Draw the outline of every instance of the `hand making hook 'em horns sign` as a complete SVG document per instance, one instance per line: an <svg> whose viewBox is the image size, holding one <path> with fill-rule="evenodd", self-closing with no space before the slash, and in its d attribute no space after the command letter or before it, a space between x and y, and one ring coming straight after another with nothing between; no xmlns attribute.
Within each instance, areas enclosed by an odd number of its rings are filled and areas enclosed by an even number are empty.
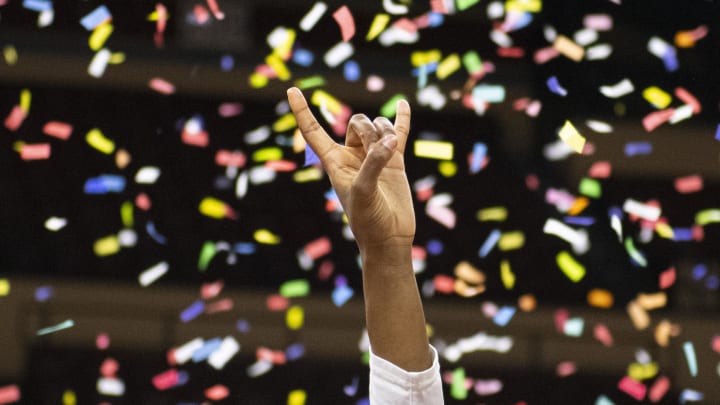
<svg viewBox="0 0 720 405"><path fill-rule="evenodd" d="M351 227L361 251L365 248L380 247L385 244L411 246L415 232L415 220L411 193L405 170L403 155L410 127L410 106L404 99L397 104L397 114L394 124L384 117L378 117L371 121L365 114L354 114L349 122L344 146L335 142L321 126L311 112L301 91L294 87L287 91L289 103L304 138L317 155L325 169L347 215Z"/></svg>

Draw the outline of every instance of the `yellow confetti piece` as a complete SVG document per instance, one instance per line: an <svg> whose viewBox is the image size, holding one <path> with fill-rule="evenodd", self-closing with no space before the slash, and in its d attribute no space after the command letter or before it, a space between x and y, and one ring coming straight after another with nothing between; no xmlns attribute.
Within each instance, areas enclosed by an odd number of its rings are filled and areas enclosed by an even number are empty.
<svg viewBox="0 0 720 405"><path fill-rule="evenodd" d="M280 45L273 49L272 55L276 56L281 60L287 60L290 55L297 36L296 31L292 29L286 29L285 32L286 36L284 41Z"/></svg>
<svg viewBox="0 0 720 405"><path fill-rule="evenodd" d="M126 57L125 53L121 52L116 52L111 54L109 59L108 60L108 64L116 65L124 63L126 59Z"/></svg>
<svg viewBox="0 0 720 405"><path fill-rule="evenodd" d="M294 115L291 112L282 116L275 121L272 128L274 132L285 132L290 130L296 127L297 125Z"/></svg>
<svg viewBox="0 0 720 405"><path fill-rule="evenodd" d="M62 399L63 405L76 405L76 394L71 390L66 390L63 394Z"/></svg>
<svg viewBox="0 0 720 405"><path fill-rule="evenodd" d="M109 139L102 133L100 129L94 128L89 131L86 136L86 141L90 146L99 151L105 154L112 154L115 149L115 145L113 141Z"/></svg>
<svg viewBox="0 0 720 405"><path fill-rule="evenodd" d="M659 236L663 237L663 238L672 240L674 237L674 232L671 226L666 223L657 222L655 228L655 230Z"/></svg>
<svg viewBox="0 0 720 405"><path fill-rule="evenodd" d="M319 169L313 166L302 170L296 171L293 175L293 180L298 183L303 183L313 181L320 181L323 177L323 172Z"/></svg>
<svg viewBox="0 0 720 405"><path fill-rule="evenodd" d="M96 240L93 246L94 254L101 257L112 255L119 252L121 246L117 235L110 235L103 238Z"/></svg>
<svg viewBox="0 0 720 405"><path fill-rule="evenodd" d="M556 260L558 265L565 275L572 281L576 283L583 279L586 273L586 269L582 264L578 262L566 251L562 251L557 255Z"/></svg>
<svg viewBox="0 0 720 405"><path fill-rule="evenodd" d="M121 206L121 216L122 222L124 227L128 228L132 228L134 224L134 207L133 203L129 201L125 201Z"/></svg>
<svg viewBox="0 0 720 405"><path fill-rule="evenodd" d="M480 209L477 214L477 219L483 222L490 221L494 221L501 222L507 220L507 208L500 206L495 207L491 207Z"/></svg>
<svg viewBox="0 0 720 405"><path fill-rule="evenodd" d="M266 76L259 73L253 73L249 78L249 82L251 86L252 87L257 89L260 88L267 86L269 80Z"/></svg>
<svg viewBox="0 0 720 405"><path fill-rule="evenodd" d="M505 4L506 11L515 11L537 13L542 10L542 0L508 0Z"/></svg>
<svg viewBox="0 0 720 405"><path fill-rule="evenodd" d="M93 51L97 51L101 49L104 45L107 40L113 32L114 28L112 24L106 23L98 26L94 29L88 40L89 46Z"/></svg>
<svg viewBox="0 0 720 405"><path fill-rule="evenodd" d="M457 53L453 53L440 62L437 68L436 74L439 80L443 80L448 77L455 72L461 67L461 59Z"/></svg>
<svg viewBox="0 0 720 405"><path fill-rule="evenodd" d="M516 278L514 274L511 269L510 263L506 260L501 260L500 266L501 280L504 286L508 290L513 289L515 284Z"/></svg>
<svg viewBox="0 0 720 405"><path fill-rule="evenodd" d="M587 300L589 305L594 307L607 309L612 307L614 301L614 297L610 291L602 289L593 289L588 293Z"/></svg>
<svg viewBox="0 0 720 405"><path fill-rule="evenodd" d="M377 37L381 33L385 30L386 27L390 20L389 14L379 13L375 15L373 20L366 36L366 41L371 41Z"/></svg>
<svg viewBox="0 0 720 405"><path fill-rule="evenodd" d="M20 95L20 100L19 105L22 111L24 111L26 115L29 113L31 105L32 98L32 94L29 89L22 89Z"/></svg>
<svg viewBox="0 0 720 405"><path fill-rule="evenodd" d="M638 294L636 301L639 306L646 310L652 310L661 308L666 306L667 302L667 297L666 293L661 291L656 293L650 294L646 294L642 293Z"/></svg>
<svg viewBox="0 0 720 405"><path fill-rule="evenodd" d="M274 234L266 229L259 229L254 232L254 239L259 243L263 244L274 245L278 244L282 241L279 236Z"/></svg>
<svg viewBox="0 0 720 405"><path fill-rule="evenodd" d="M326 92L322 90L315 90L311 97L311 103L316 106L319 107L324 105L328 110L334 114L339 114L342 110L342 104L336 99L332 96Z"/></svg>
<svg viewBox="0 0 720 405"><path fill-rule="evenodd" d="M454 270L454 274L457 278L462 280L470 284L479 284L484 283L486 278L484 274L470 263L466 261L461 261L455 266Z"/></svg>
<svg viewBox="0 0 720 405"><path fill-rule="evenodd" d="M553 47L559 52L570 59L576 62L580 62L583 58L585 52L583 48L568 38L562 35L558 35L556 39L553 44Z"/></svg>
<svg viewBox="0 0 720 405"><path fill-rule="evenodd" d="M630 301L627 306L627 311L635 328L638 330L643 330L647 328L650 324L650 319L648 314L646 310L635 301Z"/></svg>
<svg viewBox="0 0 720 405"><path fill-rule="evenodd" d="M720 209L708 209L697 212L695 218L695 222L697 225L704 226L709 224L716 223L720 222Z"/></svg>
<svg viewBox="0 0 720 405"><path fill-rule="evenodd" d="M252 157L253 161L258 162L263 162L275 160L281 160L283 157L283 151L278 147L266 147L253 152Z"/></svg>
<svg viewBox="0 0 720 405"><path fill-rule="evenodd" d="M650 379L655 377L659 370L658 364L654 362L645 364L639 363L633 363L628 366L627 375L631 378L637 381L641 381Z"/></svg>
<svg viewBox="0 0 720 405"><path fill-rule="evenodd" d="M659 88L655 86L647 87L643 92L643 98L658 109L663 109L669 106L672 101L672 96L666 92Z"/></svg>
<svg viewBox="0 0 720 405"><path fill-rule="evenodd" d="M306 400L307 396L306 392L303 390L292 390L288 395L287 405L305 405Z"/></svg>
<svg viewBox="0 0 720 405"><path fill-rule="evenodd" d="M266 57L265 61L268 66L277 74L278 78L282 81L286 81L290 79L291 75L289 70L286 65L278 55L272 54Z"/></svg>
<svg viewBox="0 0 720 405"><path fill-rule="evenodd" d="M213 218L220 219L225 217L228 213L228 208L227 204L220 200L216 199L212 197L206 197L202 199L199 205L199 212L204 215Z"/></svg>
<svg viewBox="0 0 720 405"><path fill-rule="evenodd" d="M2 278L4 279L0 279L0 297L9 295L11 287L9 280Z"/></svg>
<svg viewBox="0 0 720 405"><path fill-rule="evenodd" d="M442 160L452 160L454 153L454 145L449 142L426 140L416 140L414 143L414 153L417 157L421 157Z"/></svg>
<svg viewBox="0 0 720 405"><path fill-rule="evenodd" d="M5 61L9 66L13 66L17 63L18 59L18 54L16 48L12 45L6 45L3 49L3 54Z"/></svg>
<svg viewBox="0 0 720 405"><path fill-rule="evenodd" d="M558 135L566 144L576 152L580 154L582 153L586 140L577 130L572 123L568 119L560 130Z"/></svg>
<svg viewBox="0 0 720 405"><path fill-rule="evenodd" d="M411 55L411 62L412 66L417 67L435 62L439 62L442 57L441 51L437 49L425 51L414 51Z"/></svg>
<svg viewBox="0 0 720 405"><path fill-rule="evenodd" d="M523 231L513 231L511 232L507 232L502 234L498 242L498 248L502 251L514 250L519 249L523 247L525 240Z"/></svg>
<svg viewBox="0 0 720 405"><path fill-rule="evenodd" d="M286 323L287 327L291 330L297 330L303 327L304 321L304 311L302 307L298 306L293 306L288 309L286 316Z"/></svg>
<svg viewBox="0 0 720 405"><path fill-rule="evenodd" d="M457 172L457 166L454 162L450 161L443 161L439 163L438 168L439 173L444 177L449 178L449 177L453 177Z"/></svg>

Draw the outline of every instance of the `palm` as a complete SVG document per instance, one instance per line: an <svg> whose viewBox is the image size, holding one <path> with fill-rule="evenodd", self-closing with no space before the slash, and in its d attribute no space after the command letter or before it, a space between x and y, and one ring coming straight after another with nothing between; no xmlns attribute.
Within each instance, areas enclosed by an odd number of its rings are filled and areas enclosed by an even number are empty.
<svg viewBox="0 0 720 405"><path fill-rule="evenodd" d="M395 241L407 244L411 243L415 232L415 220L410 189L406 175L402 153L407 139L410 116L409 106L404 102L399 105L398 116L394 125L384 118L379 118L372 122L363 115L353 116L349 123L345 146L337 145L320 126L309 110L306 102L300 91L291 89L288 93L290 104L304 137L319 157L328 174L348 217L351 227L359 244L370 245ZM384 142L389 142L392 146L384 146Z"/></svg>

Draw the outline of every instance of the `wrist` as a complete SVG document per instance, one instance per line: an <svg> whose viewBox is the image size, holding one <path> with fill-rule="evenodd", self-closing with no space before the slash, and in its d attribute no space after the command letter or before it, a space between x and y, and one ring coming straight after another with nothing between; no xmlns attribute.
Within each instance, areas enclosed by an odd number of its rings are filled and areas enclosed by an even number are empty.
<svg viewBox="0 0 720 405"><path fill-rule="evenodd" d="M375 244L367 244L359 245L359 249L363 266L363 268L374 267L399 268L407 268L412 269L412 240L406 241L391 241Z"/></svg>

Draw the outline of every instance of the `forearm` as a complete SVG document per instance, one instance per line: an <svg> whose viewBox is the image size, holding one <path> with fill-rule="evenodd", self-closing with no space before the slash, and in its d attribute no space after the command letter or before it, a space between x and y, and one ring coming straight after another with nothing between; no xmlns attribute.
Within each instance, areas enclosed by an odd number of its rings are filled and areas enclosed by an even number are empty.
<svg viewBox="0 0 720 405"><path fill-rule="evenodd" d="M383 246L361 249L366 317L368 332L373 352L377 355L408 371L419 371L427 369L432 362L426 331L425 320L422 304L412 266L411 247L408 243L400 246Z"/></svg>

